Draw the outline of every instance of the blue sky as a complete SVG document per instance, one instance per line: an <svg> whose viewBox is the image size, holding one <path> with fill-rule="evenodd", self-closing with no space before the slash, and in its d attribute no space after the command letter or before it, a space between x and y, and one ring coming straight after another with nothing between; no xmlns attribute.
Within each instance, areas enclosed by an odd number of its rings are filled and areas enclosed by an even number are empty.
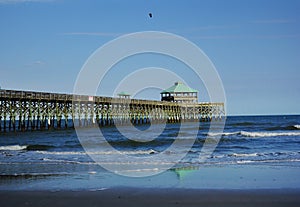
<svg viewBox="0 0 300 207"><path fill-rule="evenodd" d="M90 55L99 47L123 34L144 31L160 31L173 33L184 37L194 43L205 52L215 65L223 82L227 100L227 114L300 114L300 19L300 1L294 0L202 0L173 1L163 0L111 0L107 1L83 0L0 0L0 86L5 89L32 90L71 93L77 76L81 68ZM199 90L200 101L207 101L201 94L202 87L200 83L193 82L190 86ZM154 14L152 20L147 16L150 11ZM159 99L158 95L149 98Z"/></svg>

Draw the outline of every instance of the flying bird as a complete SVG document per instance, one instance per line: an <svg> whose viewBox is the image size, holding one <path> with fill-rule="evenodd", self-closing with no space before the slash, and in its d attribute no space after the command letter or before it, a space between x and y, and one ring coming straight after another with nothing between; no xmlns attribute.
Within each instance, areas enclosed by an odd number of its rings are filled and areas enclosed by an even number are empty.
<svg viewBox="0 0 300 207"><path fill-rule="evenodd" d="M148 14L151 19L152 17L152 13L150 13Z"/></svg>

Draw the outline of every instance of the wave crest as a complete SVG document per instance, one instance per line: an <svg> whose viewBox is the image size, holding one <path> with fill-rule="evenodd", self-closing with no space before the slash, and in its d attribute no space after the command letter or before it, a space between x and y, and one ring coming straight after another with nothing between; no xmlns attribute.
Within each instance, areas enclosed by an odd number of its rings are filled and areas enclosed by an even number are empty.
<svg viewBox="0 0 300 207"><path fill-rule="evenodd" d="M154 154L158 153L158 152L152 149L148 150L144 150L126 151L89 151L88 154L101 155L112 155L116 154L116 155L120 154L133 155L145 155ZM82 151L45 151L36 151L40 154L53 155L86 155L87 153L88 152Z"/></svg>
<svg viewBox="0 0 300 207"><path fill-rule="evenodd" d="M300 132L260 132L262 131L257 132L239 131L235 132L231 132L215 133L209 133L206 135L214 137L215 136L231 136L233 135L245 137L270 137L287 136L300 136Z"/></svg>
<svg viewBox="0 0 300 207"><path fill-rule="evenodd" d="M282 126L278 126L272 127L265 129L268 131L275 131L282 130L280 131L291 130L300 130L300 125L296 124L297 125Z"/></svg>
<svg viewBox="0 0 300 207"><path fill-rule="evenodd" d="M300 136L300 132L252 132L242 131L240 132L241 136L250 137L270 137L287 136Z"/></svg>
<svg viewBox="0 0 300 207"><path fill-rule="evenodd" d="M293 125L294 128L299 129L300 129L300 124L298 125Z"/></svg>
<svg viewBox="0 0 300 207"><path fill-rule="evenodd" d="M25 150L27 147L27 145L10 145L6 146L0 146L0 150L5 151L14 151Z"/></svg>

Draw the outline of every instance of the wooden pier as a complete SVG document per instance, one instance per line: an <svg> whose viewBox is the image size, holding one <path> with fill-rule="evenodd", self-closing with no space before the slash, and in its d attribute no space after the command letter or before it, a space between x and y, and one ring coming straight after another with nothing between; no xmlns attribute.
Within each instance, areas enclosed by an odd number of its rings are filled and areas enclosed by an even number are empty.
<svg viewBox="0 0 300 207"><path fill-rule="evenodd" d="M0 89L0 132L13 131L19 131L68 128L76 127L107 126L133 124L145 124L167 122L171 123L187 121L209 121L212 119L222 119L225 115L224 103L191 103L187 104L162 101L116 98L95 96L79 95L52 93L26 91L6 90Z"/></svg>

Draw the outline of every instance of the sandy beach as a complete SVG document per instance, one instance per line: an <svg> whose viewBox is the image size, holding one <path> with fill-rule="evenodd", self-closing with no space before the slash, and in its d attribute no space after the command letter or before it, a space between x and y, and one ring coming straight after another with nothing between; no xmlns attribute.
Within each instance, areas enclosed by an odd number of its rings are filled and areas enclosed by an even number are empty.
<svg viewBox="0 0 300 207"><path fill-rule="evenodd" d="M300 206L300 190L285 189L275 190L219 190L173 189L158 189L150 188L146 189L138 188L117 188L113 189L104 189L97 191L11 191L0 191L0 204L2 207L21 206L42 206L47 207L53 206L57 207L62 206L70 206L74 207L89 206L163 206L246 206Z"/></svg>

